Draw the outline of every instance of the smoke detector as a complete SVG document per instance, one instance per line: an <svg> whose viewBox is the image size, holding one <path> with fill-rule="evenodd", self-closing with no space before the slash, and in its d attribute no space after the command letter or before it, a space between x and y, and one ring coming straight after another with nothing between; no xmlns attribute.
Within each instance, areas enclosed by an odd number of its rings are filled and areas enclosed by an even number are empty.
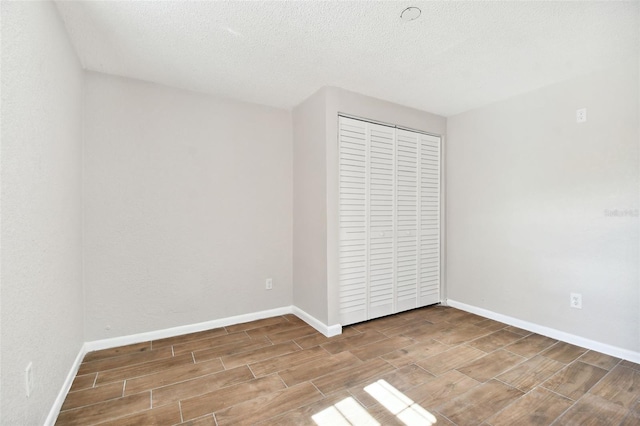
<svg viewBox="0 0 640 426"><path fill-rule="evenodd" d="M403 21L411 21L415 20L420 17L421 13L421 9L417 7L408 7L402 11L400 16Z"/></svg>

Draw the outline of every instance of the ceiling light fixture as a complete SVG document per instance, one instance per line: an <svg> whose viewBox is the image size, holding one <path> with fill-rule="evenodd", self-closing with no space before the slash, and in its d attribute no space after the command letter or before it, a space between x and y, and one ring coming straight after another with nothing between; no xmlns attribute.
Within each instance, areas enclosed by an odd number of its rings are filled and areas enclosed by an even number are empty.
<svg viewBox="0 0 640 426"><path fill-rule="evenodd" d="M402 11L400 16L403 21L412 21L420 17L421 13L421 9L417 7L408 7Z"/></svg>

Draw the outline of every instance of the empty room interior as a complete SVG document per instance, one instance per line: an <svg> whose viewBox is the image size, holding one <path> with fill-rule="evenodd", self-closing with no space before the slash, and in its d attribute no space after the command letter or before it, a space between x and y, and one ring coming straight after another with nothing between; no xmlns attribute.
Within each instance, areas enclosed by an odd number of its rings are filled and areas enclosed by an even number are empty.
<svg viewBox="0 0 640 426"><path fill-rule="evenodd" d="M570 2L307 1L1 1L0 290L0 424L10 426L53 425L224 425L228 424L391 425L640 425L640 3L636 1Z"/></svg>

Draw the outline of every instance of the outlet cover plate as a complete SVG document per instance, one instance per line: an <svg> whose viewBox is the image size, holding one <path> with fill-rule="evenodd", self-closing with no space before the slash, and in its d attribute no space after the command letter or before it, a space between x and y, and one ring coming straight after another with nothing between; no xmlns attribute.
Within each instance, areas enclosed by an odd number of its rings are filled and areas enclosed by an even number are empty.
<svg viewBox="0 0 640 426"><path fill-rule="evenodd" d="M582 309L582 295L578 293L571 293L570 296L570 307L573 308L578 309Z"/></svg>
<svg viewBox="0 0 640 426"><path fill-rule="evenodd" d="M587 121L587 112L586 108L583 108L576 110L576 122L579 123L583 123Z"/></svg>

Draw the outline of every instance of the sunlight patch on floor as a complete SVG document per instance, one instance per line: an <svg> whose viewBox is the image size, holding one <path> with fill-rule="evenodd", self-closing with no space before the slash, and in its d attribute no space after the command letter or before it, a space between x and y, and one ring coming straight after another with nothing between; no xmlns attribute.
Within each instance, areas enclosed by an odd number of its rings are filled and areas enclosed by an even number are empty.
<svg viewBox="0 0 640 426"><path fill-rule="evenodd" d="M379 380L363 389L407 426L415 426L413 425L427 426L435 424L437 420L434 415L429 412L384 380Z"/></svg>
<svg viewBox="0 0 640 426"><path fill-rule="evenodd" d="M437 421L434 415L423 408L386 381L381 379L365 387L364 390L396 417L407 426L427 426L434 425ZM379 422L370 415L365 408L352 397L348 397L312 416L313 421L319 426L380 426Z"/></svg>
<svg viewBox="0 0 640 426"><path fill-rule="evenodd" d="M351 397L348 397L316 414L312 416L313 421L320 426L380 426L380 424L356 401Z"/></svg>

